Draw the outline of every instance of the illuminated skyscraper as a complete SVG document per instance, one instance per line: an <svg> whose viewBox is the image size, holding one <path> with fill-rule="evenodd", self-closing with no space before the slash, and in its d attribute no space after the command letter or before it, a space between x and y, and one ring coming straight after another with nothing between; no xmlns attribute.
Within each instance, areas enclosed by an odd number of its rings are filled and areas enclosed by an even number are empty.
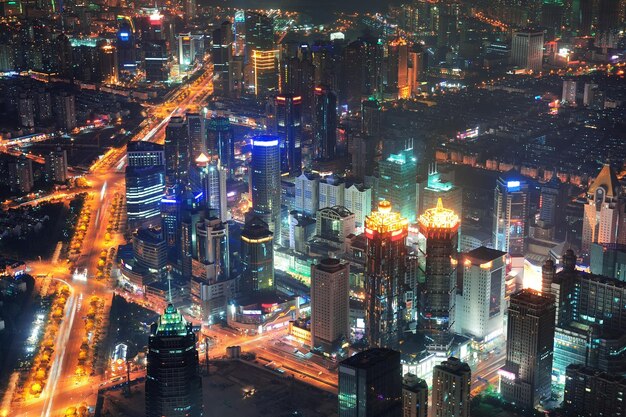
<svg viewBox="0 0 626 417"><path fill-rule="evenodd" d="M234 17L233 32L234 39L233 47L233 51L234 55L240 57L244 55L245 51L246 29L245 16L245 12L242 10L237 10Z"/></svg>
<svg viewBox="0 0 626 417"><path fill-rule="evenodd" d="M522 69L531 70L535 72L539 72L542 70L543 60L543 53L544 35L542 31L514 31L513 34L511 56L511 62Z"/></svg>
<svg viewBox="0 0 626 417"><path fill-rule="evenodd" d="M280 157L279 138L275 136L263 135L254 138L252 142L253 147L250 168L250 183L252 202L252 212L268 224L270 229L276 236L280 236L281 224L280 220L281 192L280 161Z"/></svg>
<svg viewBox="0 0 626 417"><path fill-rule="evenodd" d="M151 332L148 345L145 405L147 417L202 417L202 381L198 371L198 353L196 349L196 337L192 330L192 327L170 303L164 313L151 327Z"/></svg>
<svg viewBox="0 0 626 417"><path fill-rule="evenodd" d="M117 60L119 67L119 71L134 72L137 68L137 55L135 39L134 27L130 18L122 18L120 21L120 25L117 33L116 42L116 48L118 56Z"/></svg>
<svg viewBox="0 0 626 417"><path fill-rule="evenodd" d="M511 296L508 314L506 361L504 367L500 369L500 385L502 397L506 401L515 403L519 407L528 409L537 407L541 399L549 397L551 393L551 380L555 326L555 305L553 296L543 296L536 292L525 289Z"/></svg>
<svg viewBox="0 0 626 417"><path fill-rule="evenodd" d="M323 160L331 160L336 157L337 139L337 108L337 100L336 95L328 88L323 86L319 86L315 88L315 107L314 130L313 158Z"/></svg>
<svg viewBox="0 0 626 417"><path fill-rule="evenodd" d="M167 68L168 55L166 41L161 39L155 39L153 40L147 40L143 42L144 62L144 68L146 75L146 80L150 82L163 82L168 80L168 66Z"/></svg>
<svg viewBox="0 0 626 417"><path fill-rule="evenodd" d="M207 154L206 137L207 134L205 124L206 120L204 116L199 113L193 112L186 112L187 135L189 142L189 153L190 163L203 153Z"/></svg>
<svg viewBox="0 0 626 417"><path fill-rule="evenodd" d="M508 253L513 256L524 256L526 251L528 234L529 220L529 197L528 182L516 171L513 170L501 175L497 182L494 194L494 206L493 215L492 242L493 248Z"/></svg>
<svg viewBox="0 0 626 417"><path fill-rule="evenodd" d="M227 190L226 185L227 175L227 171L221 167L220 161L215 159L211 160L202 153L195 161L198 177L198 184L193 188L202 192L207 208L213 211L213 214L224 222L228 221L229 217L227 209Z"/></svg>
<svg viewBox="0 0 626 417"><path fill-rule="evenodd" d="M233 37L232 24L228 21L221 24L219 28L215 29L212 33L213 46L212 49L212 57L214 68L214 90L216 95L227 96L231 89L231 84L230 73L231 75L230 65L232 58Z"/></svg>
<svg viewBox="0 0 626 417"><path fill-rule="evenodd" d="M127 166L125 173L126 195L126 202L128 226L132 229L141 226L155 226L160 223L161 201L165 187L165 174L163 166L154 165L156 166Z"/></svg>
<svg viewBox="0 0 626 417"><path fill-rule="evenodd" d="M342 361L339 366L339 391L338 395L339 405L339 417L398 417L402 411L402 369L400 359L400 352L388 349L375 348L360 352Z"/></svg>
<svg viewBox="0 0 626 417"><path fill-rule="evenodd" d="M459 218L454 211L444 208L440 198L436 207L428 209L419 217L419 230L424 239L420 245L419 264L419 281L422 285L422 291L420 299L420 316L421 326L432 338L436 342L446 343L451 339L449 336L454 324L456 297L456 271L458 260L457 254Z"/></svg>
<svg viewBox="0 0 626 417"><path fill-rule="evenodd" d="M408 98L411 94L408 75L408 46L406 40L398 36L391 40L387 45L387 58L388 62L387 69L387 91L391 94L393 98Z"/></svg>
<svg viewBox="0 0 626 417"><path fill-rule="evenodd" d="M366 258L365 295L365 333L370 346L389 347L398 346L400 334L405 328L404 312L405 305L404 294L404 285L407 267L406 262L407 251L405 241L408 234L408 220L392 210L392 204L387 201L381 201L378 206L378 210L370 214L365 221L365 234L367 239Z"/></svg>
<svg viewBox="0 0 626 417"><path fill-rule="evenodd" d="M191 152L187 127L184 117L176 116L170 119L166 128L165 143L166 173L166 181L168 186L178 183L184 183L187 181L190 162L191 158L190 156Z"/></svg>
<svg viewBox="0 0 626 417"><path fill-rule="evenodd" d="M428 417L428 386L426 381L417 377L415 374L408 373L403 376L402 399L402 417Z"/></svg>
<svg viewBox="0 0 626 417"><path fill-rule="evenodd" d="M218 217L208 216L196 224L197 252L197 258L206 272L205 277L209 279L222 280L230 279L229 243L228 236L228 224L223 222Z"/></svg>
<svg viewBox="0 0 626 417"><path fill-rule="evenodd" d="M253 218L247 221L241 233L241 252L242 272L239 285L240 291L244 294L262 291L273 291L275 287L274 274L273 249L273 234L269 229L267 224L259 218Z"/></svg>
<svg viewBox="0 0 626 417"><path fill-rule="evenodd" d="M591 243L610 244L626 244L626 194L611 166L607 163L603 167L600 172L587 191L587 202L584 207L582 242L582 250L584 255L589 255Z"/></svg>
<svg viewBox="0 0 626 417"><path fill-rule="evenodd" d="M275 99L275 112L274 117L275 127L275 131L280 140L281 158L281 173L288 173L291 175L299 175L302 169L301 152L302 131L301 120L301 112L302 96L291 94L278 94Z"/></svg>
<svg viewBox="0 0 626 417"><path fill-rule="evenodd" d="M385 161L380 161L379 166L380 176L377 196L379 200L386 200L390 202L402 216L410 221L414 221L416 217L416 186L417 164L412 149L407 149L397 154L391 154Z"/></svg>
<svg viewBox="0 0 626 417"><path fill-rule="evenodd" d="M349 340L349 292L350 288L349 281L349 264L341 262L337 259L324 258L317 264L311 265L311 331L314 347L320 348L329 353L336 352L341 346L341 342Z"/></svg>
<svg viewBox="0 0 626 417"><path fill-rule="evenodd" d="M436 206L439 199L441 199L444 206L452 210L460 216L462 213L462 203L463 199L462 190L449 180L445 180L441 172L439 172L435 164L429 170L427 180L418 183L417 208L418 213L423 213L426 209L431 208Z"/></svg>
<svg viewBox="0 0 626 417"><path fill-rule="evenodd" d="M251 91L256 97L263 97L278 90L278 80L279 80L277 56L279 51L274 49L268 50L253 50L251 57L251 66L252 76L248 83Z"/></svg>
<svg viewBox="0 0 626 417"><path fill-rule="evenodd" d="M229 177L233 177L235 168L234 133L229 121L227 117L213 117L207 121L207 143L208 155L218 156L221 164L228 172Z"/></svg>

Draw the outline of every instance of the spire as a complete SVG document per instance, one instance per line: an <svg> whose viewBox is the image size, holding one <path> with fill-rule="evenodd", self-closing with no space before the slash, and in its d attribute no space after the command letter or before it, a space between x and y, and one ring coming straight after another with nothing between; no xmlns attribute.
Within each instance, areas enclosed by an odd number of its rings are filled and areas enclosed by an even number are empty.
<svg viewBox="0 0 626 417"><path fill-rule="evenodd" d="M594 179L589 188L588 194L593 195L599 187L604 188L605 192L608 197L617 197L619 193L620 184L616 173L607 161L595 179Z"/></svg>

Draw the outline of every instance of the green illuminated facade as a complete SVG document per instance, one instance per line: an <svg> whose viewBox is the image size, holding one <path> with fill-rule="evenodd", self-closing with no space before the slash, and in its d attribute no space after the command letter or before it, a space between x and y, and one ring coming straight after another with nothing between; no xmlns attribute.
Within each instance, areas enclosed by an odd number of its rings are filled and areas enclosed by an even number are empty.
<svg viewBox="0 0 626 417"><path fill-rule="evenodd" d="M416 218L417 199L416 201L417 190L416 186L417 162L412 149L407 149L397 154L392 154L385 160L379 163L380 176L377 196L379 200L386 200L390 202L395 211L400 213L402 217L409 220L409 222L414 222Z"/></svg>
<svg viewBox="0 0 626 417"><path fill-rule="evenodd" d="M192 325L186 322L182 315L173 305L169 304L156 323L152 324L147 361L147 375L145 387L146 395L146 417L202 417L202 384L198 369L198 353L196 349L196 337L192 330Z"/></svg>

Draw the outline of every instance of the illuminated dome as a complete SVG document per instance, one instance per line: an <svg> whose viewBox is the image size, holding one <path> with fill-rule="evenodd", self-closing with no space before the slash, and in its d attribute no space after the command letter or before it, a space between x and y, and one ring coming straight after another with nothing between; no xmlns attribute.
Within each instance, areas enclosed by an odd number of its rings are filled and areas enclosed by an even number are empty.
<svg viewBox="0 0 626 417"><path fill-rule="evenodd" d="M378 203L378 211L372 212L365 220L366 235L375 231L381 234L389 232L395 232L404 230L408 230L408 220L402 217L400 213L394 212L392 210L391 202L383 200Z"/></svg>

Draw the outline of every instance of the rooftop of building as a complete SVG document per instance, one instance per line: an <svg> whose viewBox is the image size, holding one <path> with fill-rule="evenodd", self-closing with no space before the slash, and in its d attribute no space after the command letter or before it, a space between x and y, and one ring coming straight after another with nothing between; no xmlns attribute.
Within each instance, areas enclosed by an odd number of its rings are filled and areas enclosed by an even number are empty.
<svg viewBox="0 0 626 417"><path fill-rule="evenodd" d="M531 305L538 308L543 308L551 306L554 306L554 301L552 297L542 295L538 292L530 289L524 289L511 295L510 299L512 308L514 304L522 304Z"/></svg>
<svg viewBox="0 0 626 417"><path fill-rule="evenodd" d="M159 318L157 323L156 332L156 336L184 336L188 334L190 330L190 327L182 315L172 304L168 304L163 314Z"/></svg>
<svg viewBox="0 0 626 417"><path fill-rule="evenodd" d="M482 246L464 254L464 256L472 261L472 263L481 264L488 262L493 261L506 255L506 252L500 251Z"/></svg>
<svg viewBox="0 0 626 417"><path fill-rule="evenodd" d="M459 359L455 357L449 357L448 359L435 367L442 370L445 370L446 372L458 374L461 373L471 372L470 366L465 362L463 362Z"/></svg>
<svg viewBox="0 0 626 417"><path fill-rule="evenodd" d="M342 361L341 364L349 367L363 369L367 369L379 364L395 359L400 360L400 352L385 348L372 348L358 353Z"/></svg>
<svg viewBox="0 0 626 417"><path fill-rule="evenodd" d="M616 197L619 195L621 186L616 173L609 163L605 163L604 165L595 179L591 184L587 193L592 195L595 194L596 190L601 187L605 190L607 197Z"/></svg>

